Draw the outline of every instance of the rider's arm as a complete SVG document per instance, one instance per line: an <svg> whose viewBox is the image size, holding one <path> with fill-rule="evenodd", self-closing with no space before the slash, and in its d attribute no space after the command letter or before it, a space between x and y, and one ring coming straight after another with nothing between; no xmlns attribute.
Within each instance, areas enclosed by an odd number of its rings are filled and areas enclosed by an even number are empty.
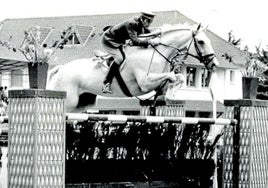
<svg viewBox="0 0 268 188"><path fill-rule="evenodd" d="M126 27L129 37L131 40L133 44L134 45L139 46L148 47L149 43L149 40L148 39L144 39L138 38L138 34L135 28L135 24L131 23Z"/></svg>
<svg viewBox="0 0 268 188"><path fill-rule="evenodd" d="M145 37L156 37L162 34L162 30L160 29L157 29L153 30L151 31L152 30L147 30L150 32L143 33L145 34L141 34L138 36L142 38Z"/></svg>

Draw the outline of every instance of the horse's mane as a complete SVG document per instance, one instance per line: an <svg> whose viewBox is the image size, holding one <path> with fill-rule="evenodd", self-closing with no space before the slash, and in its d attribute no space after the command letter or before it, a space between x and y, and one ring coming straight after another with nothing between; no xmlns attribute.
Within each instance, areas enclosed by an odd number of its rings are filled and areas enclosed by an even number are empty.
<svg viewBox="0 0 268 188"><path fill-rule="evenodd" d="M195 25L191 25L188 23L182 23L177 24L165 24L159 27L158 29L161 29L162 33L163 34L174 31L183 30L193 30L193 29Z"/></svg>
<svg viewBox="0 0 268 188"><path fill-rule="evenodd" d="M161 26L153 28L152 32L150 33L142 34L138 36L141 37L150 37L159 35L161 32L161 34L165 34L173 31L181 31L185 30L188 31L192 31L196 28L193 27L196 25L191 25L188 23L181 23L177 24L165 24Z"/></svg>

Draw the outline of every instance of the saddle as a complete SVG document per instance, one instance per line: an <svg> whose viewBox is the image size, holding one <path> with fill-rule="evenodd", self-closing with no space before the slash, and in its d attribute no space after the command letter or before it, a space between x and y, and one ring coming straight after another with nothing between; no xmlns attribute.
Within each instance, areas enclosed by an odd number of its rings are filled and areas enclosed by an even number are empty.
<svg viewBox="0 0 268 188"><path fill-rule="evenodd" d="M97 61L101 64L106 65L104 66L110 67L111 63L113 62L113 58L109 53L101 51L102 50L94 50L94 52L93 52L95 57L94 58L94 59L92 60ZM123 62L120 66L120 67L119 71L121 72L124 67L125 63L125 58Z"/></svg>
<svg viewBox="0 0 268 188"><path fill-rule="evenodd" d="M94 50L94 52L93 52L95 57L94 58L93 60L103 64L105 63L107 67L108 66L109 67L111 65L113 58L110 54L99 50Z"/></svg>
<svg viewBox="0 0 268 188"><path fill-rule="evenodd" d="M111 55L110 54L99 50L95 50L94 53L95 56L103 59L107 59L111 57Z"/></svg>

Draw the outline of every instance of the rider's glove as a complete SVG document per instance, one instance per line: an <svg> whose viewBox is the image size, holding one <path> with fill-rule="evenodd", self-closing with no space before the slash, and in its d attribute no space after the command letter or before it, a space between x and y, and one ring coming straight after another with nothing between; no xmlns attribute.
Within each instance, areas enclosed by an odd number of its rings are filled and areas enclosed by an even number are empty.
<svg viewBox="0 0 268 188"><path fill-rule="evenodd" d="M133 41L131 40L126 40L126 45L130 46L134 46L133 43Z"/></svg>
<svg viewBox="0 0 268 188"><path fill-rule="evenodd" d="M149 39L151 40L148 41L150 45L155 46L159 45L160 43L160 38L156 37L158 38Z"/></svg>

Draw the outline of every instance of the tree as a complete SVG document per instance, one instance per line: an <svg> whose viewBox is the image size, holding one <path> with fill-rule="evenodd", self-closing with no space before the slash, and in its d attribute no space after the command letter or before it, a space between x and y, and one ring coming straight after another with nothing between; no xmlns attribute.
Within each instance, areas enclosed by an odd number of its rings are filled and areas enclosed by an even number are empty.
<svg viewBox="0 0 268 188"><path fill-rule="evenodd" d="M249 59L256 59L262 62L267 65L268 65L268 49L266 50L260 47L262 46L259 45L257 46L255 46L255 48L256 52L250 52L248 46L245 46L243 50L246 54ZM240 47L242 39L241 38L237 39L236 38L233 34L231 30L228 34L228 42L229 42L240 49L241 49ZM229 58L231 57L226 56Z"/></svg>
<svg viewBox="0 0 268 188"><path fill-rule="evenodd" d="M39 25L35 27L31 27L26 31L24 31L24 38L20 46L19 47L12 45L11 40L12 40L12 36L10 36L10 40L6 41L0 40L0 45L7 47L8 49L13 51L14 52L18 52L18 51L23 54L27 61L31 62L32 63L47 63L50 57L55 53L57 49L63 49L67 43L69 39L70 41L75 30L71 27L69 27L60 33L60 39L57 40L50 45L46 44L42 44L40 40L41 33Z"/></svg>
<svg viewBox="0 0 268 188"><path fill-rule="evenodd" d="M247 58L246 61L245 65L245 69L242 73L244 76L257 77L261 78L262 80L267 82L268 74L268 51L264 49L259 45L259 46L254 47L256 48L256 52L250 52L248 46L245 46L242 50L245 54ZM229 42L240 49L241 49L240 44L241 46L241 38L236 39L231 30L228 34L228 42ZM227 53L225 53L221 56L223 57L231 63L236 64L233 60L233 57Z"/></svg>
<svg viewBox="0 0 268 188"><path fill-rule="evenodd" d="M247 57L245 65L246 69L245 70L246 73L251 72L252 74L252 71L257 72L261 75L262 81L263 82L259 84L258 91L257 99L259 99L268 100L268 94L267 90L268 86L268 49L264 49L259 45L255 47L256 52L250 52L248 46L245 46L243 50ZM241 39L236 39L236 37L232 34L231 30L228 34L228 42L238 47L239 47L241 43ZM235 64L232 57L227 53L226 53L222 55L222 56L231 63Z"/></svg>
<svg viewBox="0 0 268 188"><path fill-rule="evenodd" d="M28 62L29 82L30 88L37 89L46 89L47 73L49 67L48 62L52 55L59 49L63 49L65 44L67 44L68 40L71 40L74 33L74 28L70 27L60 33L60 39L53 41L51 45L45 44L41 41L41 31L39 26L29 28L27 31L24 31L24 37L19 47L15 46L11 44L12 35L9 41L0 40L0 45L6 47L14 52L20 52L25 58Z"/></svg>

